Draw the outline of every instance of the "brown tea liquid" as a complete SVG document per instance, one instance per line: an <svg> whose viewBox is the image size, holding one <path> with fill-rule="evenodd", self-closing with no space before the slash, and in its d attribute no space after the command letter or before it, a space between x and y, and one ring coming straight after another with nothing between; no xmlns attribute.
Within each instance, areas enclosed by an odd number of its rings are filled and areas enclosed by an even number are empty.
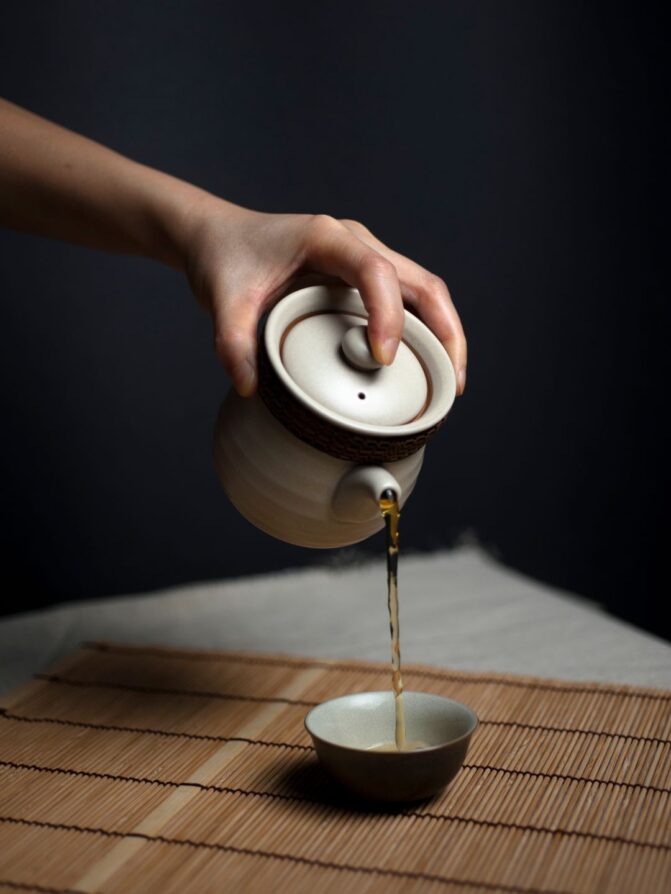
<svg viewBox="0 0 671 894"><path fill-rule="evenodd" d="M398 593L398 581L399 527L400 511L395 493L387 489L382 495L379 504L386 528L387 575L388 600L391 640L392 674L392 685L395 702L395 743L397 751L407 750L403 698L403 683L401 669Z"/></svg>

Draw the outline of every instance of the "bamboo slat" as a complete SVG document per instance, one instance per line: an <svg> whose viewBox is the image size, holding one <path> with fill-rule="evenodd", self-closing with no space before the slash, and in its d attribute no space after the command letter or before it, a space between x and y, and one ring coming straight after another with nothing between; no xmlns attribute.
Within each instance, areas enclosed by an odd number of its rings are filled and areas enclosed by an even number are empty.
<svg viewBox="0 0 671 894"><path fill-rule="evenodd" d="M301 659L251 653L211 653L92 643L0 702L0 891L101 892L312 892L520 892L524 894L665 893L671 886L671 692L616 685L574 683L494 674L476 674L411 665L404 668L406 688L440 693L469 703L481 718L464 767L450 787L432 802L384 810L356 803L322 775L302 723L309 706L347 692L389 688L389 668L382 664Z"/></svg>

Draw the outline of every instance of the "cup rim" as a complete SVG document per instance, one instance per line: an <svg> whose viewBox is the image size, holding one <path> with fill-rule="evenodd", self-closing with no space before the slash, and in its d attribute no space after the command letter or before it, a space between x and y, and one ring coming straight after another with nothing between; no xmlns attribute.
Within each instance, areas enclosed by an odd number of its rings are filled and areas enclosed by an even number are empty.
<svg viewBox="0 0 671 894"><path fill-rule="evenodd" d="M461 735L432 746L403 752L394 751L384 752L338 743L325 738L314 731L310 725L310 717L322 707L339 701L350 700L358 696L368 696L375 695L393 698L393 692L388 689L347 694L323 701L311 708L304 717L304 725L310 736L315 740L332 747L359 754L369 754L376 758L383 758L406 759L410 756L431 753L450 747L470 738L479 726L479 718L473 709L464 703L452 698L435 693L431 693L414 690L404 690L404 696L421 695L439 699L457 706L465 712L470 721L469 729Z"/></svg>

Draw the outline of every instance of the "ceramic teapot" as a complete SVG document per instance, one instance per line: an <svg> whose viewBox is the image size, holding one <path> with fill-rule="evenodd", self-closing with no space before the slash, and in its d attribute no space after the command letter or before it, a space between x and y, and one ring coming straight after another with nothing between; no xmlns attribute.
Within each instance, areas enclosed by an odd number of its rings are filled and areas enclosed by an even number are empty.
<svg viewBox="0 0 671 894"><path fill-rule="evenodd" d="M297 545L319 548L338 547L361 541L384 526L378 503L384 490L393 489L401 506L411 493L420 470L426 441L442 425L455 397L456 379L449 357L436 337L419 319L406 311L403 336L393 364L382 367L371 354L367 336L367 313L357 289L322 284L302 289L285 296L268 315L259 343L259 385L257 395L243 399L231 389L220 410L215 431L215 467L223 488L239 512L258 528L279 539Z"/></svg>

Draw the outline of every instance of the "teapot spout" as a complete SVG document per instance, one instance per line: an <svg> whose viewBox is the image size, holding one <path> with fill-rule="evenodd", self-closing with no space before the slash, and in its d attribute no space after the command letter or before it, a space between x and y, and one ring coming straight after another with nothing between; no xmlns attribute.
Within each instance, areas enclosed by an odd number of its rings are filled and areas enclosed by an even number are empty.
<svg viewBox="0 0 671 894"><path fill-rule="evenodd" d="M339 521L354 522L362 522L371 520L380 513L380 502L383 492L390 489L395 493L400 505L402 498L402 489L396 478L382 465L367 465L365 466L354 466L342 477L335 490L332 502L332 513Z"/></svg>

